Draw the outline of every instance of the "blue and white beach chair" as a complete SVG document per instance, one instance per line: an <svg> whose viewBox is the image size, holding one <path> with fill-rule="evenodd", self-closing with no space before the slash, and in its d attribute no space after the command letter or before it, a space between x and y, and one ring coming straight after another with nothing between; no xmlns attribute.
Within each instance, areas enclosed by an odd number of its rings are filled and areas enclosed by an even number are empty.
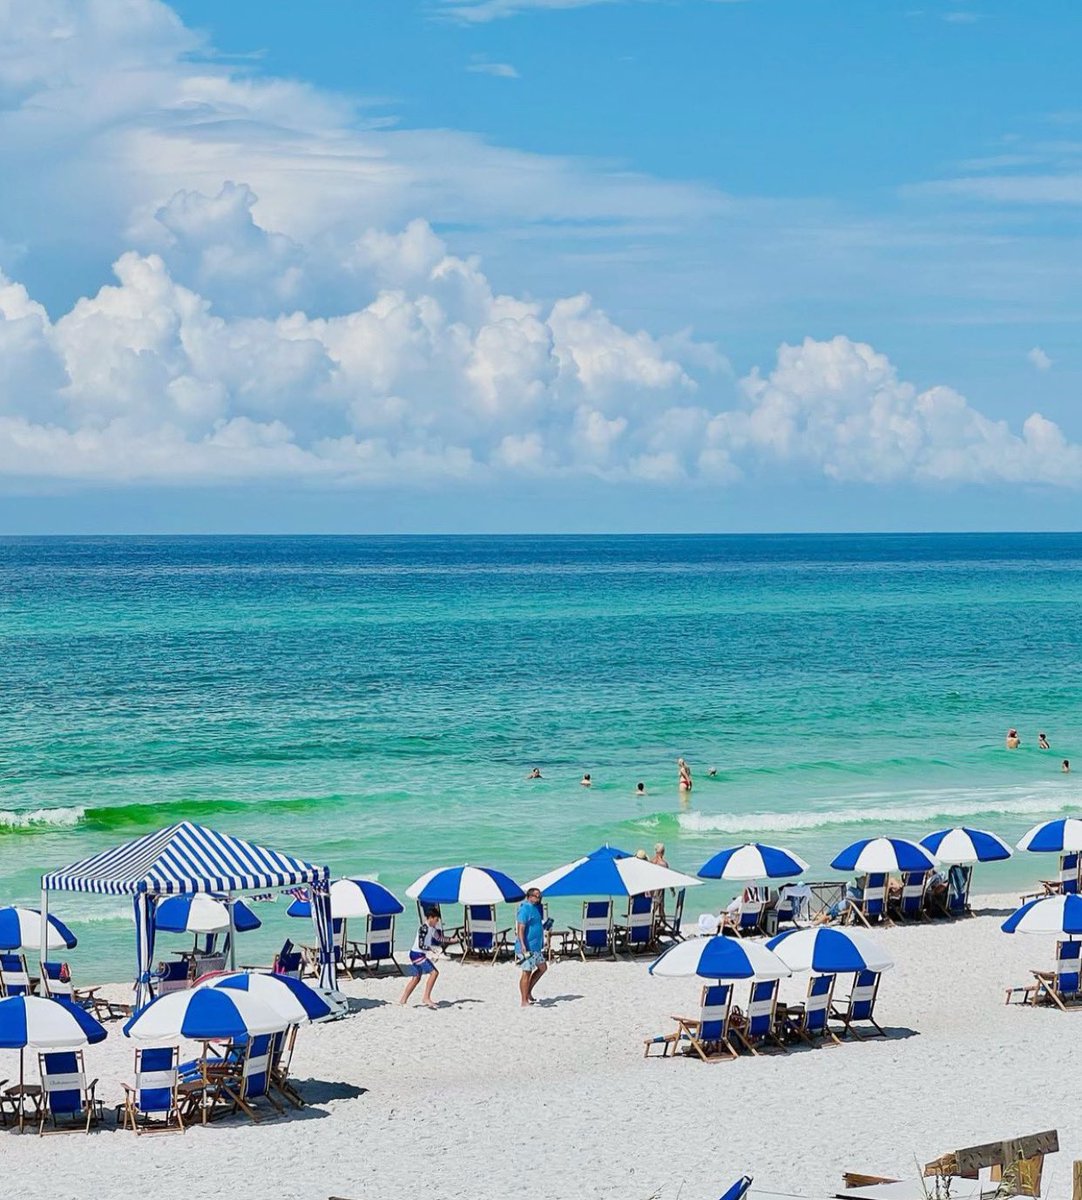
<svg viewBox="0 0 1082 1200"><path fill-rule="evenodd" d="M99 987L80 989L74 987L69 973L63 963L42 963L41 990L45 997L66 1000L94 1016L98 1021L126 1018L132 1015L132 1005L111 1001L98 996Z"/></svg>
<svg viewBox="0 0 1082 1200"><path fill-rule="evenodd" d="M272 966L272 973L286 976L298 980L302 978L303 962L303 954L299 949L295 949L293 942L287 939L275 957Z"/></svg>
<svg viewBox="0 0 1082 1200"><path fill-rule="evenodd" d="M946 910L949 917L961 917L970 914L969 896L973 870L973 865L956 864L951 866L948 872L948 890Z"/></svg>
<svg viewBox="0 0 1082 1200"><path fill-rule="evenodd" d="M735 1036L753 1054L759 1054L759 1048L769 1042L788 1052L776 1029L776 1015L779 986L778 980L752 982L744 1028L734 1027Z"/></svg>
<svg viewBox="0 0 1082 1200"><path fill-rule="evenodd" d="M1077 894L1080 889L1080 854L1076 852L1060 855L1059 886L1060 894Z"/></svg>
<svg viewBox="0 0 1082 1200"><path fill-rule="evenodd" d="M25 956L17 953L0 953L0 997L24 996L32 994L32 986Z"/></svg>
<svg viewBox="0 0 1082 1200"><path fill-rule="evenodd" d="M149 1132L185 1132L178 1096L178 1064L179 1052L177 1047L138 1048L135 1053L135 1085L122 1084L125 1094L124 1103L117 1108L118 1121L137 1134Z"/></svg>
<svg viewBox="0 0 1082 1200"><path fill-rule="evenodd" d="M843 1022L841 1037L847 1036L851 1031L858 1040L863 1040L862 1035L853 1027L854 1023L870 1024L877 1033L867 1035L887 1037L885 1032L874 1019L874 1012L881 972L863 970L855 973L852 989L844 1010L832 1005L831 1015Z"/></svg>
<svg viewBox="0 0 1082 1200"><path fill-rule="evenodd" d="M611 900L595 900L584 902L581 928L572 927L571 932L575 939L575 946L584 962L588 951L596 956L604 954L615 959L613 919L613 906Z"/></svg>
<svg viewBox="0 0 1082 1200"><path fill-rule="evenodd" d="M299 1026L293 1025L288 1028L271 1035L270 1054L270 1086L288 1102L298 1109L304 1106L304 1100L290 1079L289 1074Z"/></svg>
<svg viewBox="0 0 1082 1200"><path fill-rule="evenodd" d="M381 963L388 962L401 975L403 971L394 954L395 914L368 914L363 938L359 940L352 940L348 943L351 970L359 963L367 971L373 974L378 973Z"/></svg>
<svg viewBox="0 0 1082 1200"><path fill-rule="evenodd" d="M901 873L902 888L897 908L897 915L904 920L928 920L925 905L928 881L931 873L927 871L910 871Z"/></svg>
<svg viewBox="0 0 1082 1200"><path fill-rule="evenodd" d="M163 995L167 993L190 988L192 980L190 963L185 959L160 963L154 977L154 990L157 995Z"/></svg>
<svg viewBox="0 0 1082 1200"><path fill-rule="evenodd" d="M735 915L724 914L722 922L722 932L730 931L741 937L762 935L765 901L756 894L754 897L742 901Z"/></svg>
<svg viewBox="0 0 1082 1200"><path fill-rule="evenodd" d="M507 929L499 930L497 926L496 906L492 904L467 904L464 911L464 924L461 931L462 961L472 957L489 958L494 965L501 956L510 952L508 937L511 931Z"/></svg>
<svg viewBox="0 0 1082 1200"><path fill-rule="evenodd" d="M833 974L812 975L809 981L805 1002L796 1021L789 1022L790 1032L813 1044L815 1039L827 1037L837 1043L837 1036L829 1029L828 1020L836 978Z"/></svg>
<svg viewBox="0 0 1082 1200"><path fill-rule="evenodd" d="M255 1101L266 1100L280 1115L284 1111L270 1093L272 1084L271 1069L271 1048L272 1034L262 1034L248 1038L241 1065L239 1077L224 1076L218 1085L221 1098L232 1105L232 1112L241 1110L254 1122L261 1120L263 1115L255 1107Z"/></svg>
<svg viewBox="0 0 1082 1200"><path fill-rule="evenodd" d="M630 953L653 950L655 943L655 919L657 907L653 898L648 893L629 897L626 915L621 934L622 949Z"/></svg>
<svg viewBox="0 0 1082 1200"><path fill-rule="evenodd" d="M39 1053L42 1094L42 1110L38 1133L44 1134L46 1123L50 1120L54 1128L48 1132L62 1132L81 1129L88 1134L92 1124L102 1120L102 1102L94 1096L97 1078L87 1086L82 1051L76 1050Z"/></svg>
<svg viewBox="0 0 1082 1200"><path fill-rule="evenodd" d="M676 1052L681 1042L686 1042L689 1053L697 1054L703 1062L719 1060L723 1056L735 1058L739 1055L731 1040L732 1001L732 984L716 984L703 986L700 1011L697 1018L673 1016L678 1028L673 1033L645 1040L644 1057L649 1057L653 1046L662 1045L662 1058Z"/></svg>
<svg viewBox="0 0 1082 1200"><path fill-rule="evenodd" d="M889 877L887 872L873 872L867 874L860 898L849 898L847 907L846 918L855 917L868 927L875 923L888 920L887 907L887 896Z"/></svg>
<svg viewBox="0 0 1082 1200"><path fill-rule="evenodd" d="M1065 940L1056 943L1055 967L1052 972L1033 971L1035 983L1026 989L1028 1003L1048 1002L1066 1012L1070 1003L1077 1003L1082 997L1082 940Z"/></svg>

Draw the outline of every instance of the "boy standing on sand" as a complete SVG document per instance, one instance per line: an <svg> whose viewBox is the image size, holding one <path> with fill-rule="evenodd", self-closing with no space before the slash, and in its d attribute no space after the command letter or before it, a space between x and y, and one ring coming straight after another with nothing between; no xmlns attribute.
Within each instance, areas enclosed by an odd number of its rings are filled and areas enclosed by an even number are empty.
<svg viewBox="0 0 1082 1200"><path fill-rule="evenodd" d="M547 969L544 953L544 921L541 890L531 887L518 909L516 917L516 961L520 969L520 991L521 1007L527 1007L536 1001L532 991Z"/></svg>

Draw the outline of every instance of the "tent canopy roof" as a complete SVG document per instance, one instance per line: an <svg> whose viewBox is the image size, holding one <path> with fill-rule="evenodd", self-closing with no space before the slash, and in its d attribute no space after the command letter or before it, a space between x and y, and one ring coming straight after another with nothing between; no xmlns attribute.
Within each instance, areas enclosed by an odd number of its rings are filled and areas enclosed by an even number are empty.
<svg viewBox="0 0 1082 1200"><path fill-rule="evenodd" d="M328 878L328 869L193 823L184 821L43 875L42 889L111 894L172 894L198 892L220 893L318 883Z"/></svg>

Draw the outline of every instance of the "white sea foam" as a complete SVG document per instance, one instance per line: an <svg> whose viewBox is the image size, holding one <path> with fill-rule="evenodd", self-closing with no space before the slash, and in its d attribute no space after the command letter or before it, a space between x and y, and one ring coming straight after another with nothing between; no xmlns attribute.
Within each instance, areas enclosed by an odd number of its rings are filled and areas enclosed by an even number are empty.
<svg viewBox="0 0 1082 1200"><path fill-rule="evenodd" d="M1019 796L992 795L974 790L941 794L923 793L918 801L912 796L908 802L856 809L851 808L795 812L705 813L694 811L677 814L676 819L682 833L698 834L791 831L809 831L834 826L907 824L940 819L991 818L998 816L1030 817L1035 820L1075 811L1079 808L1078 799L1060 794L1053 796L1029 793ZM657 826L660 819L656 816L635 823L645 827Z"/></svg>
<svg viewBox="0 0 1082 1200"><path fill-rule="evenodd" d="M46 808L24 811L0 810L0 829L25 829L43 826L62 828L75 826L82 821L86 810L82 807L70 808Z"/></svg>

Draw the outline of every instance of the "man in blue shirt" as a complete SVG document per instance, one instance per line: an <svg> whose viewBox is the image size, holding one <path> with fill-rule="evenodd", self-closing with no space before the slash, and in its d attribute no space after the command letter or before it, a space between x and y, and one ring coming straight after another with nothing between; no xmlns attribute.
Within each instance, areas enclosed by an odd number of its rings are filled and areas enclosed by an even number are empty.
<svg viewBox="0 0 1082 1200"><path fill-rule="evenodd" d="M526 898L519 906L516 917L516 961L520 968L520 990L521 1006L526 1007L535 1002L533 991L535 986L547 969L544 953L544 919L541 891L532 887L526 894Z"/></svg>

